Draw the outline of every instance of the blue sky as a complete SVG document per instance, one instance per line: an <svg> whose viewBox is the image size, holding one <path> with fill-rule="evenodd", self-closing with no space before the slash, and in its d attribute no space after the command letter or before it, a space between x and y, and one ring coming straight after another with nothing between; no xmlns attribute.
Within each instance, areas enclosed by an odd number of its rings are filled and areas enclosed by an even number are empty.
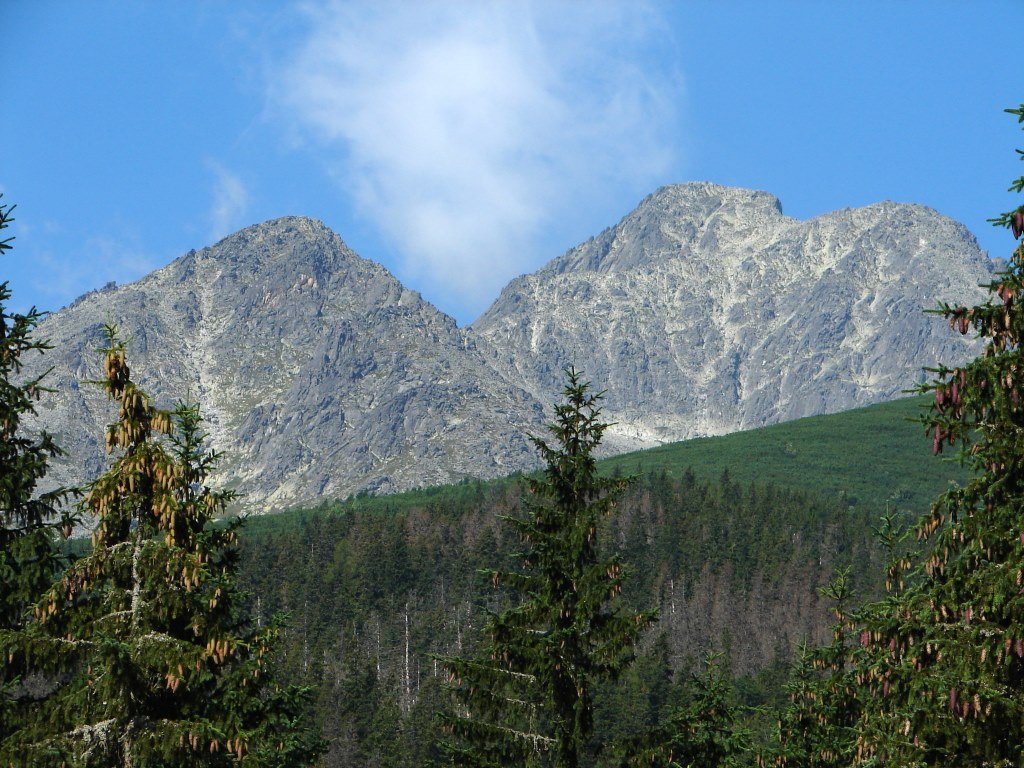
<svg viewBox="0 0 1024 768"><path fill-rule="evenodd" d="M800 218L886 199L922 203L964 222L993 255L1008 255L1012 241L984 220L1017 204L1005 187L1021 170L1013 149L1024 144L1018 125L1001 110L1024 101L1018 50L1020 2L786 2L588 3L516 2L318 3L138 2L5 0L0 11L0 192L16 205L15 248L0 264L0 278L11 280L17 308L57 309L93 287L128 281L248 224L292 213L319 217L361 255L384 264L405 283L466 325L488 306L507 279L534 269L627 214L641 198L662 184L694 180L765 189L780 197L785 213Z"/></svg>

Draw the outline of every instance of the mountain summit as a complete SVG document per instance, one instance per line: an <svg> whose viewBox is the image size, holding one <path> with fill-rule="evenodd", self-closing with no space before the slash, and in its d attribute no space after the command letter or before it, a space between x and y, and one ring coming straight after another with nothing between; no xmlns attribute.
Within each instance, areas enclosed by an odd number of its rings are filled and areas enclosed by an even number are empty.
<svg viewBox="0 0 1024 768"><path fill-rule="evenodd" d="M615 226L507 286L492 307L467 330L402 285L383 267L358 256L318 220L289 216L250 227L181 258L135 283L91 292L46 320L38 332L56 347L29 374L55 367L47 382L58 391L41 402L40 418L74 459L52 472L56 482L81 482L97 475L104 461L100 435L114 416L98 390L80 382L97 377L103 323L109 318L121 326L139 382L163 406L190 395L202 403L214 446L224 454L219 481L240 491L246 508L264 510L367 491L391 491L479 476L491 477L534 466L535 457L525 433L544 423L544 408L558 398L564 366L573 363L607 393L605 417L615 423L605 443L614 450L740 429L890 399L921 379L921 366L965 359L973 343L921 313L940 299L975 302L992 267L965 227L923 206L883 203L800 221L783 216L778 199L764 192L695 183L660 188Z"/></svg>
<svg viewBox="0 0 1024 768"><path fill-rule="evenodd" d="M572 361L608 390L605 416L615 423L608 437L621 448L732 431L819 413L838 411L894 397L922 379L922 366L963 359L971 344L921 312L941 299L975 302L983 293L976 286L990 278L991 264L964 226L923 206L887 202L801 221L783 216L778 199L764 192L693 183L660 188L617 224L533 273L513 280L472 328L506 377L523 383L540 401L551 401L559 386L558 369Z"/></svg>
<svg viewBox="0 0 1024 768"><path fill-rule="evenodd" d="M79 382L96 378L104 319L112 318L129 340L129 363L139 371L138 382L163 406L189 395L201 402L215 448L223 452L220 481L242 492L245 507L262 509L347 495L361 490L388 491L457 480L467 476L497 476L530 466L534 456L521 427L541 420L541 407L519 388L509 386L494 373L456 322L404 287L384 267L359 257L319 221L289 216L247 228L206 249L191 252L134 284L88 294L49 318L38 331L56 347L41 363L56 367L48 380L59 392L42 403L41 418L77 462L88 456L87 478L103 464L101 434L113 414L98 390ZM84 480L77 466L60 465L55 478L63 482Z"/></svg>

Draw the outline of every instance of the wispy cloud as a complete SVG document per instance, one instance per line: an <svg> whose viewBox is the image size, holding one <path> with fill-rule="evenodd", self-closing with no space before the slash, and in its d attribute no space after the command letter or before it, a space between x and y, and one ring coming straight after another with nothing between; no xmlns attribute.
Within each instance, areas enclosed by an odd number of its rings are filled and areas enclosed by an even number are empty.
<svg viewBox="0 0 1024 768"><path fill-rule="evenodd" d="M219 240L232 232L242 224L249 205L249 194L246 186L240 177L215 160L209 159L205 162L214 177L211 207L209 213L211 240Z"/></svg>
<svg viewBox="0 0 1024 768"><path fill-rule="evenodd" d="M480 310L507 280L555 254L538 252L547 228L556 220L609 200L611 188L643 189L660 178L674 158L671 150L681 90L679 74L660 70L649 50L661 44L657 15L638 4L570 4L494 2L352 3L335 2L307 7L309 29L292 56L272 75L271 100L310 138L345 190L402 254L402 277L473 310Z"/></svg>

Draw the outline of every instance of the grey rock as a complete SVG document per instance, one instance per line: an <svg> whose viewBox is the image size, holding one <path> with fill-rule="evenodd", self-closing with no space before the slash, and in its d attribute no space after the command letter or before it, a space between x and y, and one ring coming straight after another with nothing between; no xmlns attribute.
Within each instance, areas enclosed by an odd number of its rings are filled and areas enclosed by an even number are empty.
<svg viewBox="0 0 1024 768"><path fill-rule="evenodd" d="M216 482L240 491L244 508L259 512L340 497L364 490L386 492L529 469L538 461L526 433L539 431L563 384L562 369L572 362L606 393L605 416L615 423L605 442L609 452L746 428L890 399L922 379L922 366L959 362L976 350L976 342L954 334L939 320L921 313L940 299L976 302L993 266L963 226L923 206L885 203L800 221L784 217L778 200L766 193L698 183L661 188L616 225L533 273L513 280L480 319L466 330L401 284L383 267L361 258L318 221L292 216L247 228L206 249L191 252L134 284L93 291L47 319L39 329L55 349L30 363L28 376L53 367L47 381L57 392L41 401L39 423L54 431L69 455L53 471L54 482L81 483L98 475L106 464L101 435L115 413L98 388L83 382L98 377L104 321L116 322L129 340L129 360L141 385L165 408L186 395L202 403L213 446L224 454Z"/></svg>
<svg viewBox="0 0 1024 768"><path fill-rule="evenodd" d="M104 321L115 322L129 341L128 363L138 371L138 383L164 408L187 395L201 402L213 447L223 453L218 483L239 490L244 508L257 511L345 496L363 490L386 492L480 476L492 478L534 465L534 455L523 428L542 420L542 407L525 392L504 382L485 362L467 333L415 293L406 289L383 267L359 257L317 220L289 217L250 227L198 252L193 251L134 284L92 292L46 320L38 332L55 346L29 374L53 365L47 381L58 392L43 401L39 420L55 434L71 458L55 467L53 480L75 484L96 476L105 465L101 435L115 413L98 388L81 382L98 377Z"/></svg>
<svg viewBox="0 0 1024 768"><path fill-rule="evenodd" d="M896 397L923 378L922 368L940 361L955 364L976 351L976 342L951 333L943 321L922 313L940 299L975 303L985 294L976 286L991 279L992 265L964 226L923 206L887 202L800 221L783 216L778 199L764 192L695 183L660 188L616 225L531 274L512 281L489 310L471 326L496 367L545 403L557 395L561 367L573 363L607 391L604 416L615 423L607 438L613 451L699 436L719 434L815 414L839 411Z"/></svg>

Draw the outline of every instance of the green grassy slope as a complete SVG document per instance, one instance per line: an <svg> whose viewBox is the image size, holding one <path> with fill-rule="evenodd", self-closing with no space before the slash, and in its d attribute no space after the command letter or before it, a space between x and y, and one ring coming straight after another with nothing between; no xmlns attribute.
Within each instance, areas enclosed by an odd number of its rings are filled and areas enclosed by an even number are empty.
<svg viewBox="0 0 1024 768"><path fill-rule="evenodd" d="M967 475L957 462L932 455L921 424L914 421L928 405L925 398L911 397L830 415L817 416L723 436L690 440L610 458L602 462L606 469L617 468L624 473L662 471L678 473L690 466L697 475L715 479L727 468L734 482L769 484L811 492L825 499L845 494L849 503L883 509L888 501L893 508L922 513L950 481L963 482Z"/></svg>
<svg viewBox="0 0 1024 768"><path fill-rule="evenodd" d="M926 406L926 400L916 396L830 415L817 416L723 436L689 440L604 459L599 463L603 472L680 474L690 467L697 476L716 481L726 469L734 482L777 486L811 493L825 501L844 495L849 505L883 511L887 505L916 515L925 511L933 499L952 482L963 482L967 474L954 460L932 456L920 423L914 421ZM507 487L516 478L504 478L484 483L473 481L379 497L361 496L340 505L326 504L325 509L350 509L387 514L421 508L454 512L472 507L475 499ZM248 527L253 531L284 531L313 512L309 510L295 510L276 515L252 518Z"/></svg>

